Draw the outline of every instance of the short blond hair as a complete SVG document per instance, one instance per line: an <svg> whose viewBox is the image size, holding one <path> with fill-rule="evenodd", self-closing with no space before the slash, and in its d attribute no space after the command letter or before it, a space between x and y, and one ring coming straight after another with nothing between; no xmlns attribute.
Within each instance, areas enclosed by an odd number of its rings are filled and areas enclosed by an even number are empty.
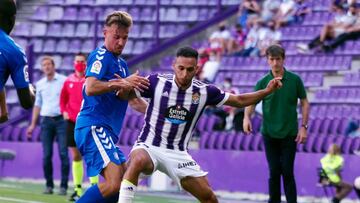
<svg viewBox="0 0 360 203"><path fill-rule="evenodd" d="M124 11L115 11L113 12L107 16L105 22L105 26L110 26L113 24L117 24L115 25L122 26L128 28L132 26L133 22L132 18L130 14Z"/></svg>

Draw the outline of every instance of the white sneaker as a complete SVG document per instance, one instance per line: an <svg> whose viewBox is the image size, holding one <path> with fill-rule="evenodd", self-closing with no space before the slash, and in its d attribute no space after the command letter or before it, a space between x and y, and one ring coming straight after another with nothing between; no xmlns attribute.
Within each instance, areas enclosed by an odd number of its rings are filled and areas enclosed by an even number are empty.
<svg viewBox="0 0 360 203"><path fill-rule="evenodd" d="M309 51L310 50L308 45L304 43L299 43L295 45L297 46L295 47L297 47L299 52L302 53L308 53Z"/></svg>

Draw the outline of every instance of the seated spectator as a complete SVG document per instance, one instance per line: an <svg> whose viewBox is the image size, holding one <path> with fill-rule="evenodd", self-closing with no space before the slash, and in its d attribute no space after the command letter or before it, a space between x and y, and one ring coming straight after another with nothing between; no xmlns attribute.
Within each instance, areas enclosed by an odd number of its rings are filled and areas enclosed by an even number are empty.
<svg viewBox="0 0 360 203"><path fill-rule="evenodd" d="M209 60L211 49L207 48L201 48L198 50L199 56L198 64L199 68L198 69L195 77L200 80L200 77L202 73L202 70L206 62Z"/></svg>
<svg viewBox="0 0 360 203"><path fill-rule="evenodd" d="M343 181L340 172L342 168L344 163L344 159L341 155L341 151L339 147L335 144L331 144L329 148L327 154L320 160L322 169L323 169L327 176L330 184L336 187L336 191L335 195L332 200L332 203L338 203L350 193L352 189L352 185Z"/></svg>
<svg viewBox="0 0 360 203"><path fill-rule="evenodd" d="M217 50L211 50L210 53L208 62L207 60L204 65L200 74L200 80L205 82L206 83L212 83L214 80L216 76L220 66L220 58L216 51Z"/></svg>
<svg viewBox="0 0 360 203"><path fill-rule="evenodd" d="M346 29L344 33L343 33L337 37L332 41L326 45L323 46L324 51L327 52L331 52L339 46L343 44L347 41L352 40L356 40L360 39L360 16L359 16L354 24L350 27Z"/></svg>
<svg viewBox="0 0 360 203"><path fill-rule="evenodd" d="M231 33L226 27L226 23L222 22L218 25L218 30L214 31L210 36L209 38L210 48L218 53L222 54L225 53L229 53L232 51L231 48L232 41L233 41Z"/></svg>
<svg viewBox="0 0 360 203"><path fill-rule="evenodd" d="M357 19L357 13L356 5L354 4L350 6L349 11L345 13L341 4L335 3L332 6L333 11L335 12L335 16L333 21L323 27L321 32L319 36L315 37L311 42L307 44L301 43L297 44L298 51L301 53L307 53L309 50L314 48L320 46L323 48L325 40L333 39L337 37L346 32L346 30L350 28L353 24L354 25Z"/></svg>
<svg viewBox="0 0 360 203"><path fill-rule="evenodd" d="M255 0L245 0L240 4L239 9L239 13L238 24L245 28L247 27L247 23L248 19L258 18L260 14L261 10L261 8L257 1Z"/></svg>
<svg viewBox="0 0 360 203"><path fill-rule="evenodd" d="M259 36L258 40L257 47L260 52L258 55L263 56L265 56L266 49L271 45L278 44L280 43L281 37L282 35L280 31L276 29L276 24L275 20L272 20L267 23L267 27L263 27L263 28L259 30Z"/></svg>
<svg viewBox="0 0 360 203"><path fill-rule="evenodd" d="M221 119L220 123L219 123L214 126L214 130L227 130L227 131L235 129L237 131L242 131L243 122L242 124L244 114L244 110L242 107L241 109L227 106L223 106L223 107L213 109L212 112ZM222 87L223 90L230 93L237 94L238 92L237 88L234 88L232 84L232 78L227 77L229 78L225 78Z"/></svg>
<svg viewBox="0 0 360 203"><path fill-rule="evenodd" d="M277 13L278 13L280 5L281 5L281 1L279 0L265 0L262 5L262 7L261 16L259 20L258 18L258 22L265 23L266 23L271 20L273 20Z"/></svg>
<svg viewBox="0 0 360 203"><path fill-rule="evenodd" d="M233 47L232 49L234 53L242 51L244 48L246 38L246 34L243 28L240 24L236 24L235 29L235 31L233 35L234 40L233 41Z"/></svg>
<svg viewBox="0 0 360 203"><path fill-rule="evenodd" d="M345 135L348 136L349 136L353 133L354 133L359 130L360 125L360 121L355 119L351 119L348 124L345 131Z"/></svg>
<svg viewBox="0 0 360 203"><path fill-rule="evenodd" d="M276 28L280 28L280 26L289 24L296 21L295 20L296 4L294 0L283 0L280 5L278 11L273 18L274 21L275 19L276 24Z"/></svg>
<svg viewBox="0 0 360 203"><path fill-rule="evenodd" d="M305 0L296 0L295 3L296 3L295 7L294 22L297 23L302 23L306 15L311 13L312 11L311 6L309 2L305 2Z"/></svg>
<svg viewBox="0 0 360 203"><path fill-rule="evenodd" d="M255 21L251 23L250 27L251 27L246 37L245 43L244 44L244 48L242 51L238 52L237 51L234 55L238 56L242 56L246 57L251 56L257 56L259 51L257 47L257 45L259 37L259 31L260 31L262 27L258 22Z"/></svg>

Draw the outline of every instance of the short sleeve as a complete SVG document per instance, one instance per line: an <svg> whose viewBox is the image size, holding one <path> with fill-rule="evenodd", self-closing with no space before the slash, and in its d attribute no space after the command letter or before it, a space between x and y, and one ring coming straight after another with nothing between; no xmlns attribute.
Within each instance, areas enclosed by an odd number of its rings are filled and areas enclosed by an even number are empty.
<svg viewBox="0 0 360 203"><path fill-rule="evenodd" d="M303 82L300 77L297 77L297 94L298 98L303 99L304 99L308 96L306 96L306 92Z"/></svg>
<svg viewBox="0 0 360 203"><path fill-rule="evenodd" d="M41 89L39 83L37 83L36 86L37 91L36 92L35 99L35 103L34 105L41 108L43 100L42 102L41 91Z"/></svg>
<svg viewBox="0 0 360 203"><path fill-rule="evenodd" d="M142 92L139 91L135 89L135 94L136 92L137 97L152 98L154 97L155 88L157 84L158 80L158 79L157 75L148 75L150 76L145 77L149 79L150 85L148 89L146 89Z"/></svg>
<svg viewBox="0 0 360 203"><path fill-rule="evenodd" d="M25 55L22 51L18 50L16 52L10 53L2 53L0 56L0 65L1 69L7 72L6 69L9 69L10 74L16 89L25 88L29 86L29 78L27 60ZM5 83L6 81L7 80L2 81ZM2 88L3 86L5 84L2 84ZM8 55L3 55L6 54Z"/></svg>
<svg viewBox="0 0 360 203"><path fill-rule="evenodd" d="M229 93L222 91L220 89L213 85L209 85L208 87L207 85L207 91L208 95L207 100L207 105L214 105L218 107L222 106L227 100L229 97Z"/></svg>
<svg viewBox="0 0 360 203"><path fill-rule="evenodd" d="M86 77L94 77L100 80L101 79L105 76L108 70L108 61L111 60L110 57L110 55L106 54L106 51L107 50L99 48L97 52L93 52L89 58L88 57L86 72Z"/></svg>

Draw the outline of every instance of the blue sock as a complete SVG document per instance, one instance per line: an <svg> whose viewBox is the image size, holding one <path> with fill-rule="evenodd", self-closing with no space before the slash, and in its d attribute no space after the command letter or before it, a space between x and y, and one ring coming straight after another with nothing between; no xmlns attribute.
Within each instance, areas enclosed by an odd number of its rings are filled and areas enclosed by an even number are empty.
<svg viewBox="0 0 360 203"><path fill-rule="evenodd" d="M118 201L119 196L119 192L115 193L117 194L111 196L111 197L106 198L105 202L108 203L117 203Z"/></svg>
<svg viewBox="0 0 360 203"><path fill-rule="evenodd" d="M98 185L94 185L92 186L86 190L86 191L80 198L76 203L102 203L106 202L104 198L100 192Z"/></svg>

